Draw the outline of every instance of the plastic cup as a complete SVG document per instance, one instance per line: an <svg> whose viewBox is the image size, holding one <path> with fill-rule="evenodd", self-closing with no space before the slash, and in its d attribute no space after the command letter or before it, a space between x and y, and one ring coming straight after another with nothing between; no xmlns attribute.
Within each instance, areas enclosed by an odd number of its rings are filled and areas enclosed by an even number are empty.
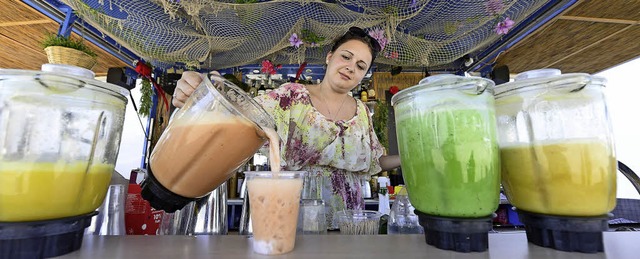
<svg viewBox="0 0 640 259"><path fill-rule="evenodd" d="M277 173L256 171L254 172L245 172L250 203L251 217L253 233L253 251L259 254L274 255L287 253L293 250L295 245L296 230L299 211L301 193L303 184L303 177L306 172L294 171L285 171Z"/></svg>
<svg viewBox="0 0 640 259"><path fill-rule="evenodd" d="M323 200L319 199L302 199L300 203L301 205L298 220L298 228L296 233L306 235L319 235L327 233L327 220L325 210L325 204Z"/></svg>
<svg viewBox="0 0 640 259"><path fill-rule="evenodd" d="M340 229L340 233L344 235L377 235L379 231L379 224L382 213L377 211L363 210L345 210L336 212Z"/></svg>

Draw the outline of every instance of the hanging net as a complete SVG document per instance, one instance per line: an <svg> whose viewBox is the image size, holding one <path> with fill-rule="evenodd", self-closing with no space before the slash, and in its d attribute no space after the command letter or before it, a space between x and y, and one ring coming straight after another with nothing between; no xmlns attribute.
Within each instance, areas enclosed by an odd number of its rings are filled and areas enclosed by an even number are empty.
<svg viewBox="0 0 640 259"><path fill-rule="evenodd" d="M438 67L450 64L465 55L479 52L498 40L548 1L537 0L478 0L474 1L450 0L373 0L363 1L341 0L330 1L308 0L275 0L271 1L241 0L213 1L209 0L61 0L73 8L79 17L136 54L157 66L170 66L177 63L200 68L220 69L258 63L265 59L282 64L295 64L305 62L312 64L323 64L333 40L353 26L362 27L381 42L384 48L376 59L376 63L396 66L417 67ZM296 45L296 37L302 43Z"/></svg>

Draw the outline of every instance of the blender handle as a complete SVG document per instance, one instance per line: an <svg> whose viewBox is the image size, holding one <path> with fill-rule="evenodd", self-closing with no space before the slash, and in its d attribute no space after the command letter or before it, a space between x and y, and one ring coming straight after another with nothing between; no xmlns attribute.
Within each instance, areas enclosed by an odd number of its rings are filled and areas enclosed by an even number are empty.
<svg viewBox="0 0 640 259"><path fill-rule="evenodd" d="M169 118L169 122L171 121L178 112L179 110L180 112L180 108L175 108L173 112L171 114Z"/></svg>
<svg viewBox="0 0 640 259"><path fill-rule="evenodd" d="M640 177L634 173L634 171L626 165L620 161L618 161L618 168L621 173L630 181L640 195Z"/></svg>

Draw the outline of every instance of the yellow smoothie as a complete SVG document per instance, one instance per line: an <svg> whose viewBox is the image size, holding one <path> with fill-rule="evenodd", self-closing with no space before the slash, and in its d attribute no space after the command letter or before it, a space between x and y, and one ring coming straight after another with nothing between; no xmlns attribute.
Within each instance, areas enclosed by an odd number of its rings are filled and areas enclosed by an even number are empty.
<svg viewBox="0 0 640 259"><path fill-rule="evenodd" d="M33 163L1 162L0 167L0 222L11 222L45 220L79 215L91 212L101 205L105 197L115 165L108 164L94 164L90 166L86 163L81 162L69 163Z"/></svg>
<svg viewBox="0 0 640 259"><path fill-rule="evenodd" d="M614 209L616 201L616 177L617 163L611 147L605 142L596 140L574 140L530 146L501 147L502 180L508 198L513 205L520 209L531 212L544 214L566 216L594 216L606 214Z"/></svg>

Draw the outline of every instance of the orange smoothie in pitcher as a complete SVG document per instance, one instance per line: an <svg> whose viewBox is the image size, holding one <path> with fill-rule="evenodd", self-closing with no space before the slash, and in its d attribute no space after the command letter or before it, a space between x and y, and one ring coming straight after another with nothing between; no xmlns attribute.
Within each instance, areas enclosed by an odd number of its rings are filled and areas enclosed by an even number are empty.
<svg viewBox="0 0 640 259"><path fill-rule="evenodd" d="M153 152L150 160L151 170L158 181L166 188L177 194L187 197L195 198L205 195L231 177L235 170L243 164L265 143L266 138L263 132L248 120L240 117L230 116L214 112L209 112L201 114L197 121L185 116L175 121L171 126L171 134L163 134Z"/></svg>

